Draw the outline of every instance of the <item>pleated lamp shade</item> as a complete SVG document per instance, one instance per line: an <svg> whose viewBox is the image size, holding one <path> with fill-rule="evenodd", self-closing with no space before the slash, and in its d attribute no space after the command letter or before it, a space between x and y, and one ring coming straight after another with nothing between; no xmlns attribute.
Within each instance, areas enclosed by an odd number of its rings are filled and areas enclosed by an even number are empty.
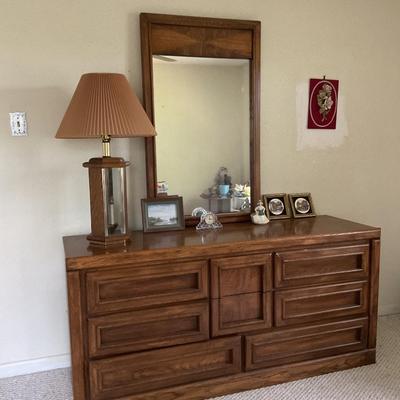
<svg viewBox="0 0 400 400"><path fill-rule="evenodd" d="M74 139L83 138L98 138L106 135L112 137L146 137L155 136L155 130L140 102L134 93L124 75L113 73L90 73L82 75L80 80L56 135L56 138Z"/></svg>

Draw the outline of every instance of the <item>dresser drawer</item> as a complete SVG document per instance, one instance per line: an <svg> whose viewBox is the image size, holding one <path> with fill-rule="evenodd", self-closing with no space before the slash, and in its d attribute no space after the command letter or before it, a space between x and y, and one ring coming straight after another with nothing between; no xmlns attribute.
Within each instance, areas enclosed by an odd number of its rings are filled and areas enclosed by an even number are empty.
<svg viewBox="0 0 400 400"><path fill-rule="evenodd" d="M368 278L369 252L369 244L359 245L319 249L310 249L291 251L278 252L275 256L275 287L279 288L311 285L316 284L333 283L347 281L360 281Z"/></svg>
<svg viewBox="0 0 400 400"><path fill-rule="evenodd" d="M212 324L212 336L218 336L268 328L272 327L272 292L263 293L259 292L234 296L230 296L220 299L211 299Z"/></svg>
<svg viewBox="0 0 400 400"><path fill-rule="evenodd" d="M368 286L367 282L359 282L355 283L350 283L309 288L305 289L296 289L275 291L275 322L276 326L282 326L299 323L318 321L322 319L362 314L367 313L368 299Z"/></svg>
<svg viewBox="0 0 400 400"><path fill-rule="evenodd" d="M86 278L88 312L92 315L106 312L140 308L150 306L208 298L208 261L199 261L164 265L151 266L128 269L128 268L87 273Z"/></svg>
<svg viewBox="0 0 400 400"><path fill-rule="evenodd" d="M234 295L258 292L264 292L272 289L272 258L271 254L258 254L254 255L231 257L211 260L211 298L221 298Z"/></svg>
<svg viewBox="0 0 400 400"><path fill-rule="evenodd" d="M246 353L245 366L246 370L251 370L286 364L336 355L363 349L367 347L368 318L361 318L353 320L326 324L303 328L298 328L282 331L278 331L246 337Z"/></svg>
<svg viewBox="0 0 400 400"><path fill-rule="evenodd" d="M204 340L209 339L209 302L197 303L143 310L92 318L88 319L88 332L89 354L92 357L158 348Z"/></svg>
<svg viewBox="0 0 400 400"><path fill-rule="evenodd" d="M234 337L214 340L202 343L179 346L172 348L151 351L90 362L89 367L90 388L92 400L103 400L122 397L173 386L241 372L241 337Z"/></svg>

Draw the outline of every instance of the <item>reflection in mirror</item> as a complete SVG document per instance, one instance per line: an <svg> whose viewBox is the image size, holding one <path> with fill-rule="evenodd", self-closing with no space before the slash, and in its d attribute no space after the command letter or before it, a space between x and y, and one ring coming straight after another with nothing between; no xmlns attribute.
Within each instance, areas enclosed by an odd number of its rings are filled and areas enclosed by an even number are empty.
<svg viewBox="0 0 400 400"><path fill-rule="evenodd" d="M201 207L214 212L232 212L249 211L250 197L250 159L249 136L250 124L249 107L249 60L166 56L153 55L154 108L155 124L157 133L156 142L157 178L159 182L165 181L165 184L158 184L159 189L168 187L168 194L178 194L183 196L184 212L189 216L194 208Z"/></svg>

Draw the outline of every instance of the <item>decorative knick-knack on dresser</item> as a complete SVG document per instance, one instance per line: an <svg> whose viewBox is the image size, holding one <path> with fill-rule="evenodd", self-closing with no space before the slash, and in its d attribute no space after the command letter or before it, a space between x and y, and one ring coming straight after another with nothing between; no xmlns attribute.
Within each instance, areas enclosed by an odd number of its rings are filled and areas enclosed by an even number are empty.
<svg viewBox="0 0 400 400"><path fill-rule="evenodd" d="M253 223L256 224L266 224L270 221L269 220L266 216L266 210L264 206L263 207L263 203L260 199L258 203L258 204L255 208L255 213L251 214L251 218Z"/></svg>

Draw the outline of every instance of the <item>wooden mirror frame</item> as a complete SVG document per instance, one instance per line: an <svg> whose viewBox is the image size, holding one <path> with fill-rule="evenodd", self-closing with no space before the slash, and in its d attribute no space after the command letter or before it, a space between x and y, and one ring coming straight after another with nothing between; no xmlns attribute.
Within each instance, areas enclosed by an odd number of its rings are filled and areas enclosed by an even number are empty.
<svg viewBox="0 0 400 400"><path fill-rule="evenodd" d="M173 15L141 13L140 18L142 69L142 78L144 107L150 119L154 124L153 77L153 55L162 55L242 59L248 59L250 63L250 176L252 210L256 207L257 202L261 199L260 188L260 42L261 22L252 21L181 16ZM157 197L157 174L155 137L145 138L146 150L147 197ZM218 213L219 220L223 223L248 221L251 213ZM186 226L197 224L198 218L185 216Z"/></svg>

